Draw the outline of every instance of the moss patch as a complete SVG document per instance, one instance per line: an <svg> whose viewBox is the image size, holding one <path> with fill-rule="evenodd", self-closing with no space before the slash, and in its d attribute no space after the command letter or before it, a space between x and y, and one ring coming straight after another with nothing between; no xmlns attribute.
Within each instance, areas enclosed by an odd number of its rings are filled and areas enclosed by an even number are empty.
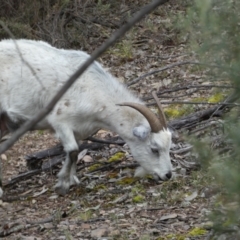
<svg viewBox="0 0 240 240"><path fill-rule="evenodd" d="M108 188L104 185L102 184L98 184L100 185L95 186L93 190L97 191L103 189L101 190L105 190Z"/></svg>
<svg viewBox="0 0 240 240"><path fill-rule="evenodd" d="M217 103L223 100L224 99L224 95L223 94L219 92L220 93L216 93L208 99L208 102L211 103Z"/></svg>
<svg viewBox="0 0 240 240"><path fill-rule="evenodd" d="M117 181L117 184L122 185L129 185L135 182L137 180L135 178L131 177L126 177L124 178L120 179L122 180Z"/></svg>
<svg viewBox="0 0 240 240"><path fill-rule="evenodd" d="M118 152L116 153L112 156L109 158L108 162L111 162L118 161L124 158L125 157L125 153L121 152Z"/></svg>
<svg viewBox="0 0 240 240"><path fill-rule="evenodd" d="M137 195L132 198L133 203L140 203L144 201L145 199L145 197L141 195Z"/></svg>
<svg viewBox="0 0 240 240"><path fill-rule="evenodd" d="M204 229L196 227L197 228L194 228L187 233L183 234L169 234L164 237L157 238L157 240L167 240L171 239L178 240L182 240L189 239L191 237L196 237L204 235L208 232Z"/></svg>
<svg viewBox="0 0 240 240"><path fill-rule="evenodd" d="M198 227L194 228L187 234L187 236L192 237L200 236L205 234L208 232L206 230Z"/></svg>
<svg viewBox="0 0 240 240"><path fill-rule="evenodd" d="M168 118L178 118L182 116L191 112L192 111L192 107L187 105L181 105L177 104L179 105L173 105L169 107L164 109L164 111L165 113Z"/></svg>
<svg viewBox="0 0 240 240"><path fill-rule="evenodd" d="M110 172L112 173L108 173L107 176L109 179L116 178L118 177L118 172Z"/></svg>
<svg viewBox="0 0 240 240"><path fill-rule="evenodd" d="M87 169L89 169L89 171L93 171L97 169L102 166L102 165L98 163L96 164L95 164L91 166Z"/></svg>

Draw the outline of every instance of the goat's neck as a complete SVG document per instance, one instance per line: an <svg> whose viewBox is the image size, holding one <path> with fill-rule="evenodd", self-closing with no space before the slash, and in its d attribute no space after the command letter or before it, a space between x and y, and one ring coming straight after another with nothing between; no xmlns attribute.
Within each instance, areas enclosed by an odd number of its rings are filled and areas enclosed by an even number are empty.
<svg viewBox="0 0 240 240"><path fill-rule="evenodd" d="M108 129L119 134L126 142L134 138L133 133L133 128L142 125L149 125L145 117L141 114L135 110L130 108L124 107L118 107L116 111L107 114L108 116L104 119L103 124L103 128Z"/></svg>

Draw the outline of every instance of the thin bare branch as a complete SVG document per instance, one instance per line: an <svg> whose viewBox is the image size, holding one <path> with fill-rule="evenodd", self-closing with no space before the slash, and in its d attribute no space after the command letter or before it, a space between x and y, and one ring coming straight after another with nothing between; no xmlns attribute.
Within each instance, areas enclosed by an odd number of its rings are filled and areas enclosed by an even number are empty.
<svg viewBox="0 0 240 240"><path fill-rule="evenodd" d="M146 56L144 57L151 58L155 58L159 59L164 60L172 58L183 57L188 56L188 54L178 54L180 55L176 55L162 56Z"/></svg>
<svg viewBox="0 0 240 240"><path fill-rule="evenodd" d="M188 64L201 65L213 68L223 68L223 66L219 65L204 63L203 63L196 61L197 62L191 61L182 61L184 62L179 62L171 64L168 65L156 70L152 71L148 73L144 74L141 76L135 79L134 79L128 83L127 84L128 87L134 84L135 84L146 77L160 72L163 71L170 69L177 66L186 65Z"/></svg>
<svg viewBox="0 0 240 240"><path fill-rule="evenodd" d="M234 86L228 85L224 85L208 84L205 84L201 85L189 85L178 87L176 87L172 88L157 92L157 96L161 98L168 98L168 96L162 96L163 94L175 92L183 90L191 89L196 88L209 88L207 89L214 88L227 88L225 89L235 88ZM147 97L143 98L143 101L147 101L153 99L153 98L150 94L149 97ZM186 96L186 95L187 94L183 95Z"/></svg>
<svg viewBox="0 0 240 240"><path fill-rule="evenodd" d="M9 139L0 146L0 154L8 149L25 133L29 130L37 123L43 119L46 115L50 113L55 105L58 101L68 89L77 79L94 61L96 59L105 51L122 37L127 31L131 29L131 27L142 19L145 15L149 13L155 9L159 6L169 1L170 0L155 0L150 3L142 8L135 16L130 19L128 23L127 23L118 30L104 43L97 49L96 49L88 59L69 79L62 87L56 95L52 99L46 107L47 108L43 109L35 116L29 121L25 123L22 127L15 132L10 139Z"/></svg>
<svg viewBox="0 0 240 240"><path fill-rule="evenodd" d="M226 106L230 105L228 106L238 106L239 108L240 104L236 103L220 102L215 103L207 102L199 102L183 101L163 101L160 103L165 104L193 104L200 105L198 104L203 105L213 105ZM156 103L154 102L152 103L148 103L145 105L149 106L156 105Z"/></svg>
<svg viewBox="0 0 240 240"><path fill-rule="evenodd" d="M179 62L172 64L170 64L161 68L147 73L133 80L128 83L127 82L127 86L131 86L131 85L135 84L146 77L160 72L174 67L188 64L198 64L199 62L183 61L184 62Z"/></svg>

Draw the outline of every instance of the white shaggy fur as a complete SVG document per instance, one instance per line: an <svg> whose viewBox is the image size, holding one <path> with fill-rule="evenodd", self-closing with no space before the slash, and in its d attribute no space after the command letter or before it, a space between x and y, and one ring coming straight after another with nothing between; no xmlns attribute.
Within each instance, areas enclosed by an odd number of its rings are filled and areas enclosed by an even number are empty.
<svg viewBox="0 0 240 240"><path fill-rule="evenodd" d="M141 167L136 170L135 176L142 176L148 173L153 174L159 178L166 180L171 177L172 167L169 154L171 142L171 134L169 130L164 130L157 133L152 133L149 124L143 115L131 108L126 106L123 107L115 105L124 102L130 102L143 103L137 98L102 67L98 62L94 62L64 95L56 105L51 113L35 126L34 129L53 129L62 142L67 155L64 165L58 175L59 180L56 186L56 190L63 195L67 193L71 184L80 183L76 176L76 166L75 162L78 149L77 140L86 138L101 128L111 130L116 132L126 141L130 148L134 158L140 163ZM49 101L58 90L89 56L85 52L73 50L58 49L42 41L26 40L16 40L15 44L12 40L2 40L0 43L0 113L9 117L2 124L7 126L8 130L12 131L18 128L21 124L30 119L42 109L46 107ZM34 72L27 66L26 62L30 65ZM17 43L19 51L15 48ZM20 50L22 58L18 55Z"/></svg>

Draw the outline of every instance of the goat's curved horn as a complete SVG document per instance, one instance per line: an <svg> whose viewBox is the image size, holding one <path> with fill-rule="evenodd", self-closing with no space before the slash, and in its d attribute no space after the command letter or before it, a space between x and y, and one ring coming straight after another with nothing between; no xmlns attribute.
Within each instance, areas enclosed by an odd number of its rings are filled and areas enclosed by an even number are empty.
<svg viewBox="0 0 240 240"><path fill-rule="evenodd" d="M123 102L125 103L118 104L116 105L123 106L128 106L133 108L141 113L147 120L148 121L151 128L151 131L155 133L159 132L163 127L159 120L153 112L145 106L141 104L130 102Z"/></svg>
<svg viewBox="0 0 240 240"><path fill-rule="evenodd" d="M156 101L159 112L159 119L163 127L163 128L167 129L167 123L165 115L163 111L162 106L159 100L155 91L154 92L153 90L152 95L155 100Z"/></svg>

